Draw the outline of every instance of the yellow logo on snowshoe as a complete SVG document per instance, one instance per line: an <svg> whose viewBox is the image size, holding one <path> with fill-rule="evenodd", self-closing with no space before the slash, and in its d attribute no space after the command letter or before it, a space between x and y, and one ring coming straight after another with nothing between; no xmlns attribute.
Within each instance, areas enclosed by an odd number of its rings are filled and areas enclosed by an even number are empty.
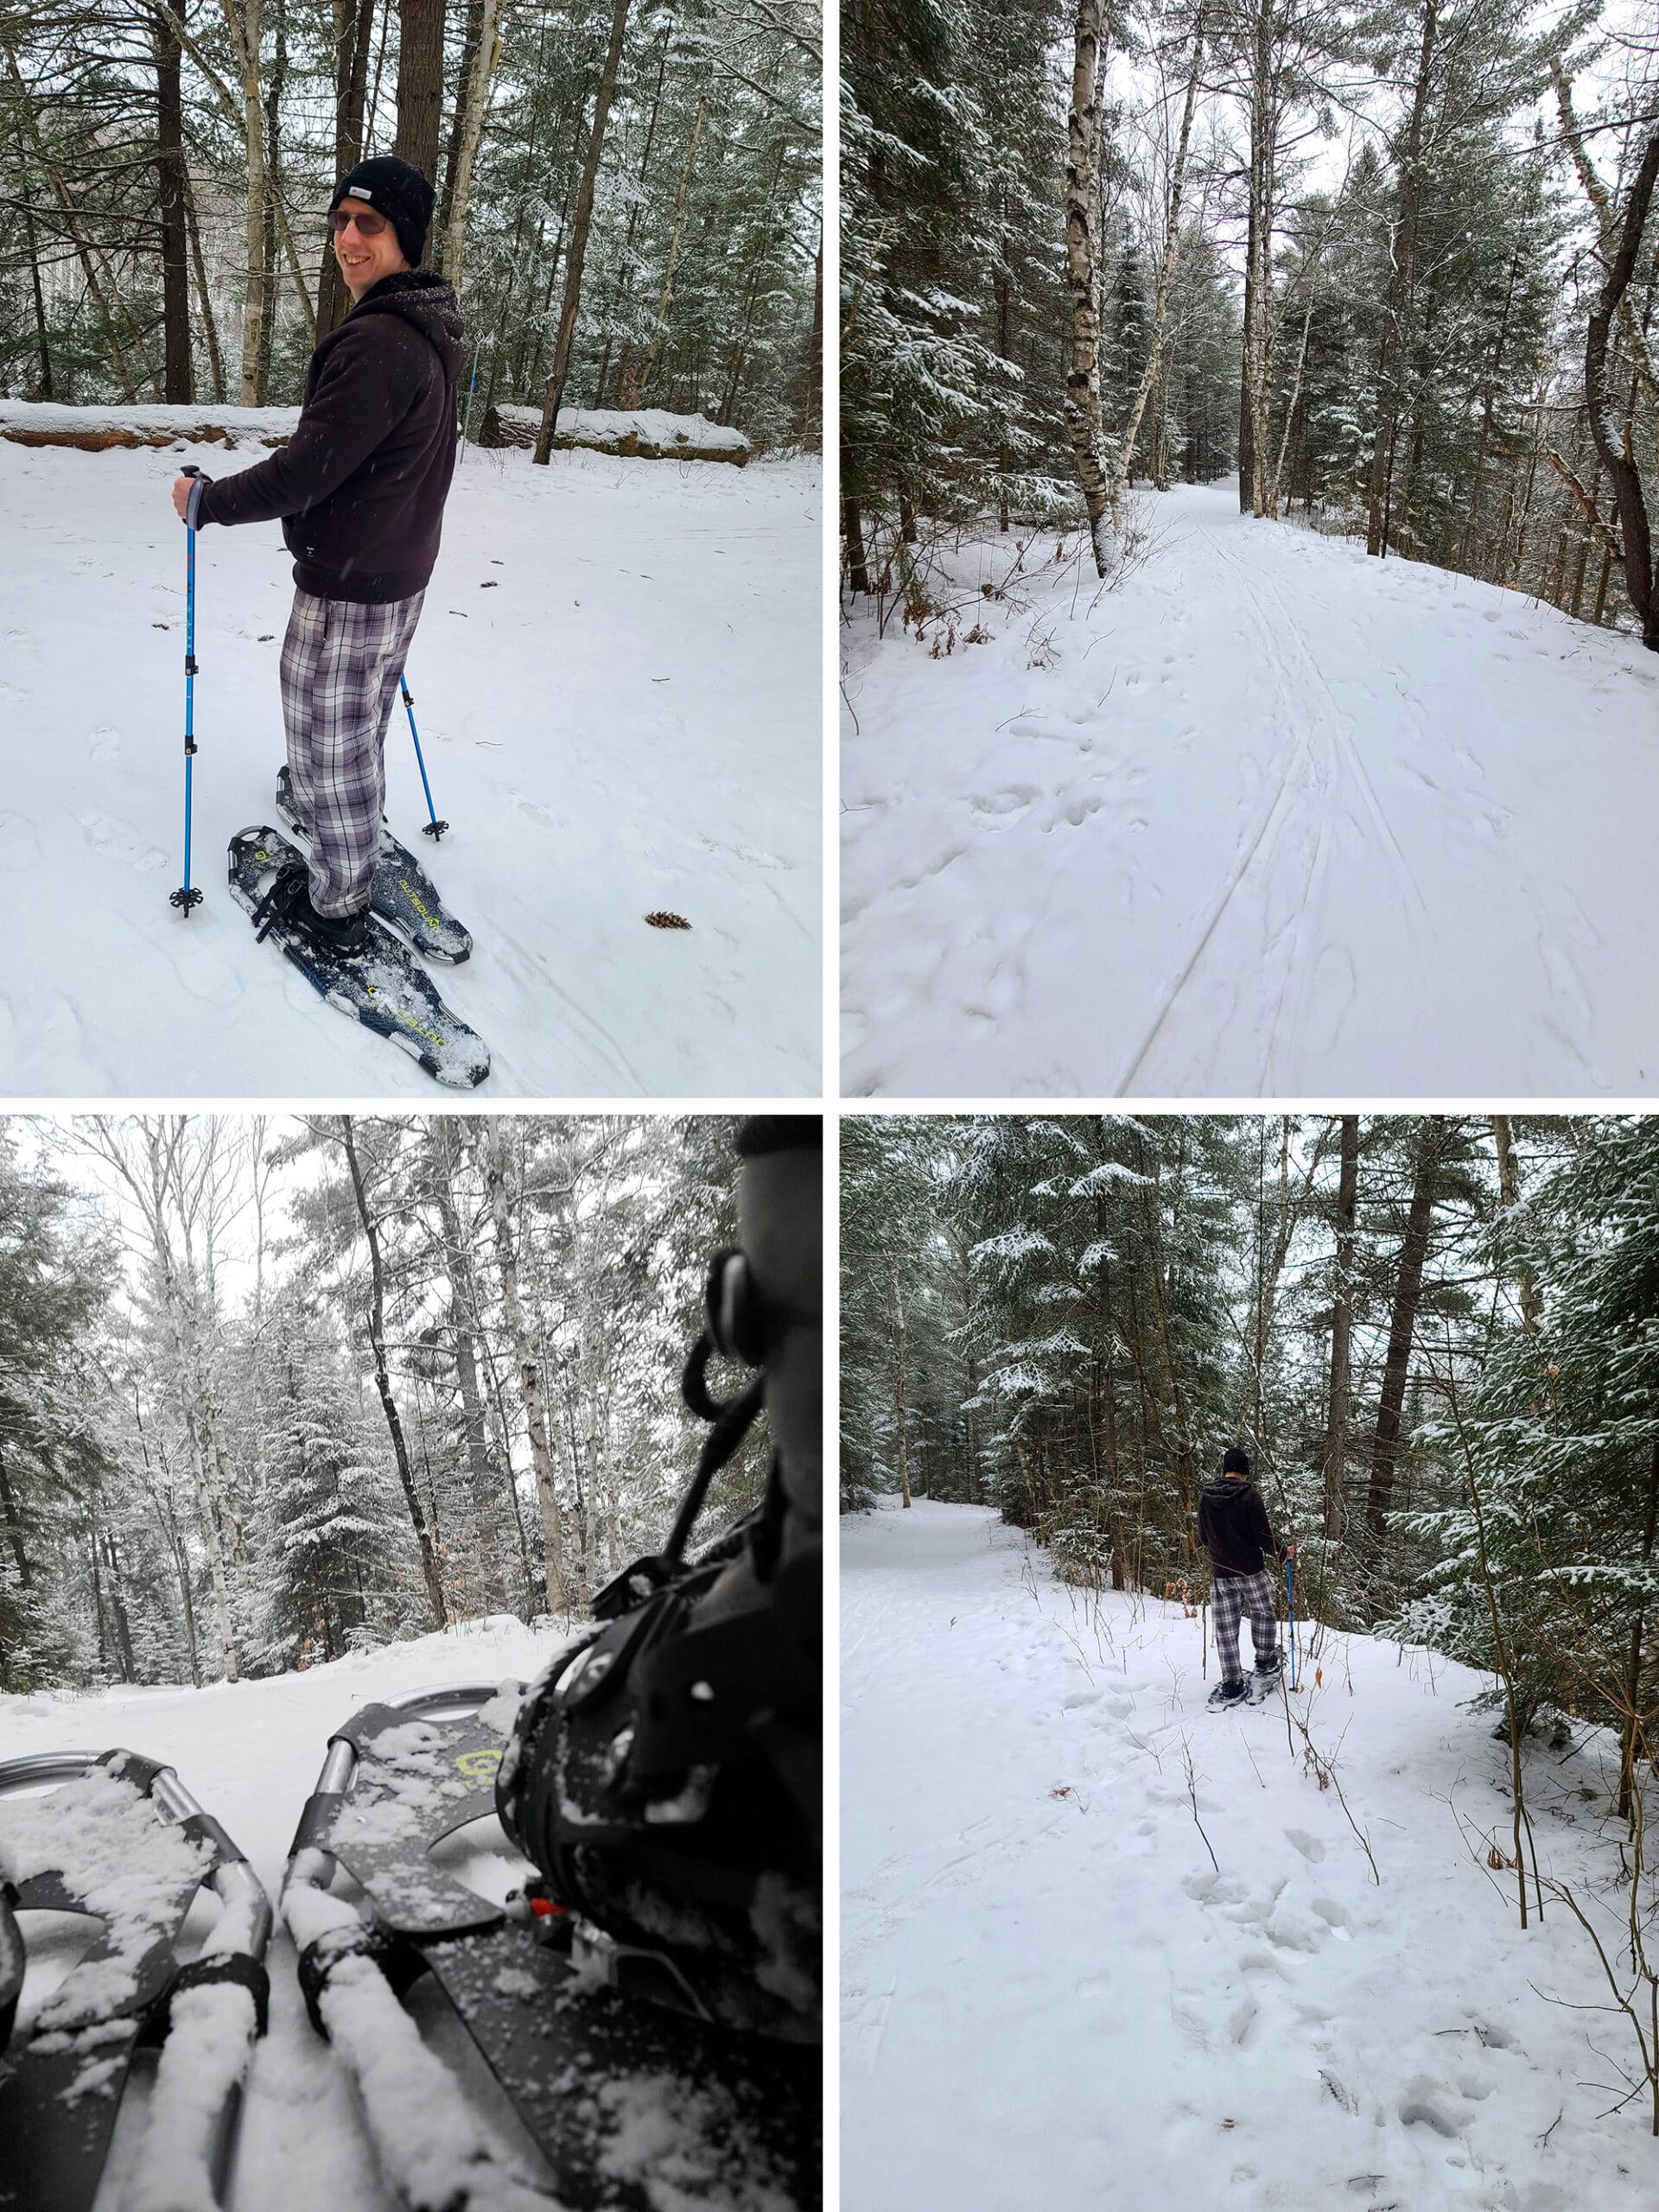
<svg viewBox="0 0 1659 2212"><path fill-rule="evenodd" d="M455 1763L460 1772L474 1783L482 1784L493 1779L501 1763L502 1752L494 1749L480 1749L464 1752L457 1757Z"/></svg>

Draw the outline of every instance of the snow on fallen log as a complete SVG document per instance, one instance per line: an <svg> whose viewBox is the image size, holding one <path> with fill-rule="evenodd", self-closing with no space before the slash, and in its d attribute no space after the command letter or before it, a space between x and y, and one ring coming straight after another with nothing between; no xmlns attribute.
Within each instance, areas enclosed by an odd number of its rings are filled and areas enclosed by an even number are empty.
<svg viewBox="0 0 1659 2212"><path fill-rule="evenodd" d="M555 449L584 448L630 457L704 460L744 466L751 456L750 442L739 429L710 423L700 414L682 416L653 408L628 410L562 408L553 442ZM534 447L541 420L540 409L507 404L487 408L475 441L484 448Z"/></svg>
<svg viewBox="0 0 1659 2212"><path fill-rule="evenodd" d="M92 451L118 448L162 448L182 443L276 448L287 443L300 419L298 407L133 405L75 406L52 403L0 401L0 439L31 447L64 447ZM696 415L680 416L653 409L632 410L564 409L554 440L555 449L584 448L628 457L712 461L743 467L752 456L745 434ZM486 409L475 442L486 448L532 448L540 425L539 409L507 405Z"/></svg>
<svg viewBox="0 0 1659 2212"><path fill-rule="evenodd" d="M0 400L0 439L32 447L67 447L94 451L117 448L165 448L180 443L219 443L232 448L251 446L272 448L286 444L298 423L298 407L262 408L167 405L87 406Z"/></svg>

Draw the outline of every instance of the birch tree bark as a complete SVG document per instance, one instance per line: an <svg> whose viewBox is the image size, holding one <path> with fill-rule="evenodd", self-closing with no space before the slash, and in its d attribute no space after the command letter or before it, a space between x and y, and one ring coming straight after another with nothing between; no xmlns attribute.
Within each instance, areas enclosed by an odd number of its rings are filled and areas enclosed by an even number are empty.
<svg viewBox="0 0 1659 2212"><path fill-rule="evenodd" d="M239 404L258 405L259 378L269 286L269 270L266 258L266 188L264 116L261 98L260 52L262 32L262 0L219 0L241 92L241 113L246 150L245 240L246 289L242 333Z"/></svg>
<svg viewBox="0 0 1659 2212"><path fill-rule="evenodd" d="M490 85L500 48L497 33L498 0L480 0L478 52L466 81L465 99L461 107L456 153L443 254L443 273L458 294L464 265L466 230L474 168L481 138Z"/></svg>

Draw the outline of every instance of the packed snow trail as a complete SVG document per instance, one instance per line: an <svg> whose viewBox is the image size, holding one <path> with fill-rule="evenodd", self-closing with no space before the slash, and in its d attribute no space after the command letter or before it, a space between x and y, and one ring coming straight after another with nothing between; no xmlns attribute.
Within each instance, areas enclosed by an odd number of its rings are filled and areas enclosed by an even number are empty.
<svg viewBox="0 0 1659 2212"><path fill-rule="evenodd" d="M821 1052L820 480L808 464L680 465L563 452L537 469L524 452L466 451L407 673L437 809L453 828L429 853L416 837L427 809L401 704L388 731L389 815L476 939L471 962L437 978L455 1014L490 1040L494 1070L481 1098L817 1094ZM207 898L187 921L168 902L181 879L185 542L168 490L187 460L221 476L261 458L258 448L88 452L0 444L0 921L9 957L0 988L0 1064L13 1096L433 1096L429 1078L410 1060L330 1011L271 944L258 945L225 887L229 836L272 816L283 739L276 664L294 587L278 525L205 529L198 539L193 878ZM687 918L686 931L645 925L660 910Z"/></svg>
<svg viewBox="0 0 1659 2212"><path fill-rule="evenodd" d="M422 1687L527 1679L550 1657L557 1639L502 1617L297 1673L238 1685L133 1688L78 1696L0 1697L0 1756L123 1746L172 1764L191 1795L229 1831L276 1904L295 1827L317 1779L330 1733L367 1702ZM270 2031L254 2051L230 2194L231 2212L295 2212L295 2208L351 2207L353 2212L397 2212L379 2181L346 2073L335 2055L310 2026L296 1983L294 1943L279 1925L267 1958L271 1980ZM138 2110L123 2112L99 2207L118 2208L140 2133ZM469 2057L465 2035L450 2028L441 2005L428 2008L443 2054L459 2064Z"/></svg>
<svg viewBox="0 0 1659 2212"><path fill-rule="evenodd" d="M1068 1591L990 1510L918 1503L842 1522L842 2167L843 2202L869 2212L949 2204L954 2212L1023 2212L1033 2205L1238 2207L1238 2212L1646 2212L1659 2193L1659 2155L1641 2100L1609 2119L1613 2072L1589 2043L1621 2059L1624 2023L1550 2001L1606 2002L1589 1942L1559 1904L1524 1936L1516 1924L1514 1876L1487 1871L1485 1838L1509 1834L1503 1750L1463 1704L1480 1678L1420 1651L1330 1636L1294 1698L1377 1860L1380 1887L1334 1789L1322 1790L1288 1743L1284 1700L1208 1713L1199 1624L1173 1604ZM1617 1856L1580 1789L1606 1802L1597 1756L1534 1758L1531 1796L1542 1871L1577 1878Z"/></svg>
<svg viewBox="0 0 1659 2212"><path fill-rule="evenodd" d="M956 594L990 637L939 658L893 621L879 645L868 624L855 634L842 760L843 1056L848 1093L923 1096L1612 1095L1646 1091L1659 1077L1649 950L1659 932L1659 882L1648 849L1659 808L1659 660L1636 644L1500 588L1290 526L1239 517L1232 481L1144 497L1155 550L1118 591L1105 595L1044 537L1005 600L979 597L1014 566L1012 535L958 556Z"/></svg>

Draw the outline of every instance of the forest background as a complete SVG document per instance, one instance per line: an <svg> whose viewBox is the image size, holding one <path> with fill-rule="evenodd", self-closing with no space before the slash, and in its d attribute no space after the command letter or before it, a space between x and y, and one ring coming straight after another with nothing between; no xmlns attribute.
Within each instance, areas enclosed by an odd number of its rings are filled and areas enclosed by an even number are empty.
<svg viewBox="0 0 1659 2212"><path fill-rule="evenodd" d="M296 404L312 346L350 308L324 235L333 182L360 157L392 151L425 170L439 195L426 259L455 286L472 336L463 387L463 426L476 434L492 407L527 402L543 409L542 459L560 407L658 408L741 426L759 449L817 437L822 308L821 11L801 0L8 0L0 8L0 396L65 403Z"/></svg>
<svg viewBox="0 0 1659 2212"><path fill-rule="evenodd" d="M1631 626L1659 646L1650 536L1659 410L1653 335L1659 291L1659 24L1641 0L1089 0L1059 10L1048 0L849 0L842 18L842 573L855 605L940 636L962 610L931 555L963 530L1013 533L995 597L1012 588L1039 530L1087 523L1096 569L1111 578L1144 550L1149 524L1130 492L1238 474L1240 505L1536 594L1583 620Z"/></svg>
<svg viewBox="0 0 1659 2212"><path fill-rule="evenodd" d="M1511 1734L1593 1721L1618 1731L1627 1810L1632 1772L1659 1748L1659 1648L1650 1632L1659 1580L1659 1122L1649 1117L1451 1116L1079 1116L849 1117L842 1122L842 1484L843 1510L860 1510L883 1492L991 1504L1050 1548L1059 1573L1078 1585L1205 1604L1209 1576L1195 1534L1198 1493L1231 1444L1249 1451L1277 1536L1295 1541L1297 1608L1306 1618L1430 1646L1494 1674L1489 1700Z"/></svg>
<svg viewBox="0 0 1659 2212"><path fill-rule="evenodd" d="M723 1117L95 1117L0 1123L0 1690L245 1678L281 1672L495 1612L569 1622L616 1570L660 1543L704 1433L680 1402L679 1373L701 1325L702 1286L710 1250L735 1238L734 1123ZM700 1527L716 1532L758 1497L763 1461L751 1446L716 1478Z"/></svg>

